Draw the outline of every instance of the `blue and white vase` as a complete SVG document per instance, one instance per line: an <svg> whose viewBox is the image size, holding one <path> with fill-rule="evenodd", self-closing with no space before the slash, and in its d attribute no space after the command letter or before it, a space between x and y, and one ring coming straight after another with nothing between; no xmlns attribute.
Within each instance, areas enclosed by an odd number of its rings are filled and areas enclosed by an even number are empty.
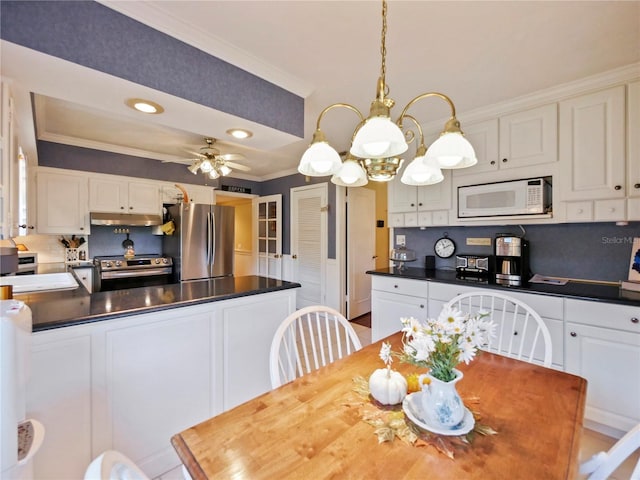
<svg viewBox="0 0 640 480"><path fill-rule="evenodd" d="M465 414L465 408L461 398L456 389L456 383L463 378L463 374L459 370L453 369L456 376L453 380L447 382L441 381L428 373L420 375L419 379L422 390L421 400L424 419L427 423L435 427L450 429L456 426L462 421ZM431 380L426 385L423 381L423 377L427 377Z"/></svg>

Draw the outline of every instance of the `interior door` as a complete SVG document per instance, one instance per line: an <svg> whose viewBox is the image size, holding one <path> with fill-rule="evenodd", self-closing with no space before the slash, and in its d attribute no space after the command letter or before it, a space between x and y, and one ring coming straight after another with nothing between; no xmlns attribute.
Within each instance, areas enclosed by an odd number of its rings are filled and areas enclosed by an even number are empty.
<svg viewBox="0 0 640 480"><path fill-rule="evenodd" d="M297 309L312 305L325 304L325 273L328 244L327 235L327 183L310 186L291 188L291 245L292 267L294 279L302 285L297 294Z"/></svg>
<svg viewBox="0 0 640 480"><path fill-rule="evenodd" d="M279 279L282 279L282 194L275 194L273 195L265 196L254 199L254 220L257 245L254 246L254 251L258 251L257 258L257 269L258 275Z"/></svg>
<svg viewBox="0 0 640 480"><path fill-rule="evenodd" d="M375 229L375 217L376 191L365 188L347 189L347 225L346 229L347 257L347 313L350 320L371 311L371 277L364 272L375 269L376 234Z"/></svg>

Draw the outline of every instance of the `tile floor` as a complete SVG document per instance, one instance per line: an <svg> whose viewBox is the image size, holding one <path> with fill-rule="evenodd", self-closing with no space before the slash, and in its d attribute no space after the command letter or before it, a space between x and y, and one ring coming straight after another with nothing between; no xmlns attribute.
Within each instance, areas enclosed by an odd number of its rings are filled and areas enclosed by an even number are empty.
<svg viewBox="0 0 640 480"><path fill-rule="evenodd" d="M608 449L615 443L616 439L610 437L588 429L584 429L581 441L580 462L586 460L596 453ZM630 477L634 467L640 456L640 452L636 452L632 457L622 464L620 468L610 477L610 480L640 480L640 479L631 479ZM371 344L371 329L353 322L351 323L359 338L363 346ZM180 468L176 468L153 480L183 480L182 472ZM587 477L579 476L575 480L580 480Z"/></svg>

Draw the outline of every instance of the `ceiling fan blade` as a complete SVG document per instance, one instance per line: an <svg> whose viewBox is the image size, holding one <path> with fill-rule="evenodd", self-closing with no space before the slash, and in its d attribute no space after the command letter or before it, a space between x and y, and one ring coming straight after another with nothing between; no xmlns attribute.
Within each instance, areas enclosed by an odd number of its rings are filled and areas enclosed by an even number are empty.
<svg viewBox="0 0 640 480"><path fill-rule="evenodd" d="M202 153L196 152L192 150L190 150L184 149L185 152L190 154L201 158L206 158L206 155Z"/></svg>
<svg viewBox="0 0 640 480"><path fill-rule="evenodd" d="M226 154L222 154L217 156L226 161L233 160L240 160L245 159L245 155L238 153L228 153Z"/></svg>
<svg viewBox="0 0 640 480"><path fill-rule="evenodd" d="M195 159L191 158L192 159L184 159L166 160L162 160L162 163L179 163L184 164L191 163L198 160L199 159Z"/></svg>
<svg viewBox="0 0 640 480"><path fill-rule="evenodd" d="M231 168L242 171L249 171L252 169L249 167L244 165L238 164L234 162L226 161L225 164Z"/></svg>

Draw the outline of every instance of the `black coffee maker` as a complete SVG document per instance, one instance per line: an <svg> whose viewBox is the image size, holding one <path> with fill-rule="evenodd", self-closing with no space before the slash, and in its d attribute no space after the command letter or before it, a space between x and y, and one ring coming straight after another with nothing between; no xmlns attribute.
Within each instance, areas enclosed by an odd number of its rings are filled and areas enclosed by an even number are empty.
<svg viewBox="0 0 640 480"><path fill-rule="evenodd" d="M499 234L495 240L495 257L496 261L495 266L496 270L495 277L495 283L504 285L521 286L527 283L529 272L529 245L527 240L522 237L509 234Z"/></svg>

